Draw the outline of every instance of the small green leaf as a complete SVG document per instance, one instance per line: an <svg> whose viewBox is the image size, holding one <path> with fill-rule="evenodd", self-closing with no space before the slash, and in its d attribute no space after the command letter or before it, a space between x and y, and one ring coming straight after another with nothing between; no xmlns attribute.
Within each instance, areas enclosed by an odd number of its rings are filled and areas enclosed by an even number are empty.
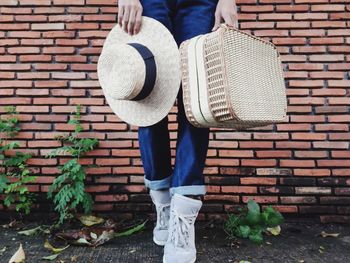
<svg viewBox="0 0 350 263"><path fill-rule="evenodd" d="M245 219L248 225L249 224L251 226L259 224L261 219L260 213L252 212L254 211L249 210Z"/></svg>
<svg viewBox="0 0 350 263"><path fill-rule="evenodd" d="M115 233L114 236L114 237L127 236L131 235L137 232L142 230L143 228L144 230L145 225L148 220L145 220L144 222L129 229L125 231L119 233Z"/></svg>
<svg viewBox="0 0 350 263"><path fill-rule="evenodd" d="M240 228L239 229L241 236L241 237L246 238L248 237L251 231L250 227L247 225L242 225L238 227Z"/></svg>
<svg viewBox="0 0 350 263"><path fill-rule="evenodd" d="M260 208L259 204L257 204L254 200L250 199L247 204L248 210L253 213L260 213Z"/></svg>
<svg viewBox="0 0 350 263"><path fill-rule="evenodd" d="M249 235L249 239L258 244L261 244L263 241L263 237L261 232L257 232L255 233L251 233L253 234Z"/></svg>

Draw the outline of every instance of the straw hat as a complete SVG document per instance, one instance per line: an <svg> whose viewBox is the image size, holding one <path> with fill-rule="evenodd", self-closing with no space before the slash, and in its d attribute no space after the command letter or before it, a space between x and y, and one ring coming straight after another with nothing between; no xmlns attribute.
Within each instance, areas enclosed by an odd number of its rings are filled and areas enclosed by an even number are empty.
<svg viewBox="0 0 350 263"><path fill-rule="evenodd" d="M182 87L186 117L195 127L235 128L240 131L246 128L262 126L285 121L287 110L287 103L286 90L280 54L274 44L250 34L236 28L221 24L218 30L209 33L196 36L181 43L180 48L180 53L182 76Z"/></svg>
<svg viewBox="0 0 350 263"><path fill-rule="evenodd" d="M132 125L141 126L150 126L162 120L170 111L176 99L180 87L181 77L179 52L177 44L169 30L162 24L155 19L143 16L142 19L141 30L135 35L130 35L124 31L119 25L114 26L112 30L108 34L98 61L97 70L99 81L104 93L106 99L113 112L122 120Z"/></svg>

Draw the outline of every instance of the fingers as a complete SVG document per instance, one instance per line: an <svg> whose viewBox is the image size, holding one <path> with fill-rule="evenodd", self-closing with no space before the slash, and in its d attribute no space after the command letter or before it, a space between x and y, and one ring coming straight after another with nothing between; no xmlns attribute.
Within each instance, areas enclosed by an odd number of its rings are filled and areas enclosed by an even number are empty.
<svg viewBox="0 0 350 263"><path fill-rule="evenodd" d="M238 28L238 17L237 8L236 4L234 4L234 8L233 13L231 13L232 20L234 25L233 26L237 28Z"/></svg>
<svg viewBox="0 0 350 263"><path fill-rule="evenodd" d="M127 29L128 24L129 20L130 10L129 6L125 6L124 9L123 19L122 24L122 29L126 32L128 32Z"/></svg>
<svg viewBox="0 0 350 263"><path fill-rule="evenodd" d="M118 9L118 23L121 28L122 26L123 16L124 10L124 6L119 6Z"/></svg>
<svg viewBox="0 0 350 263"><path fill-rule="evenodd" d="M134 27L135 21L136 12L135 8L132 8L130 11L128 24L127 27L127 32L132 35L134 31Z"/></svg>
<svg viewBox="0 0 350 263"><path fill-rule="evenodd" d="M118 21L119 26L127 33L131 35L137 34L139 31L141 26L142 18L142 13L143 9L141 3L137 0L124 0L126 1L119 0Z"/></svg>
<svg viewBox="0 0 350 263"><path fill-rule="evenodd" d="M215 14L215 19L214 28L213 26L212 31L215 31L219 26L221 22L221 18L222 18L220 11L216 11Z"/></svg>
<svg viewBox="0 0 350 263"><path fill-rule="evenodd" d="M142 18L142 8L141 8L137 11L136 16L134 28L134 30L133 34L137 34L140 30Z"/></svg>
<svg viewBox="0 0 350 263"><path fill-rule="evenodd" d="M232 14L228 12L224 12L223 14L223 18L225 22L225 24L226 24L233 27L234 25L233 15Z"/></svg>
<svg viewBox="0 0 350 263"><path fill-rule="evenodd" d="M233 22L233 26L236 28L238 28L238 23L237 14L233 14L235 15L231 15L231 18Z"/></svg>

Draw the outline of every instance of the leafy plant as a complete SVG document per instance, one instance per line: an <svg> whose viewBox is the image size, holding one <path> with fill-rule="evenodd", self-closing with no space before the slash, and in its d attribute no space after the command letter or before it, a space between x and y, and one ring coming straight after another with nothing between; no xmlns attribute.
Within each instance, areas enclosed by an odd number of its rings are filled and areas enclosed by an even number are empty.
<svg viewBox="0 0 350 263"><path fill-rule="evenodd" d="M240 209L238 215L233 214L229 214L227 219L224 223L224 230L228 235L230 239L235 237L242 238L247 238L254 242L259 244L263 242L263 233L271 229L269 228L274 228L278 227L284 220L284 219L281 213L277 211L271 206L266 207L262 212L259 205L253 200L249 200L246 209Z"/></svg>
<svg viewBox="0 0 350 263"><path fill-rule="evenodd" d="M30 171L27 167L26 161L32 157L31 154L19 152L15 152L14 155L5 155L5 151L9 150L13 150L19 147L19 143L14 141L8 142L5 138L0 138L0 161L2 164L3 170L0 171L0 194L6 194L3 203L7 208L13 204L14 204L17 212L28 214L30 213L30 209L35 199L34 194L29 192L28 186L26 185L35 181L36 177L30 175ZM4 119L0 119L0 132L5 134L7 137L13 139L20 130L17 114L15 107L11 106L5 108L10 117Z"/></svg>
<svg viewBox="0 0 350 263"><path fill-rule="evenodd" d="M80 116L81 106L77 105L75 116L68 121L68 124L72 124L75 126L74 133L62 135L56 137L57 140L62 141L63 146L52 151L46 157L52 158L62 154L70 154L73 158L60 167L59 166L60 174L49 188L48 194L48 198L52 199L55 205L54 209L59 213L59 220L58 224L62 224L65 220L73 218L73 214L81 207L84 211L84 213L90 213L93 205L93 200L90 194L85 191L85 182L86 176L85 167L79 163L79 158L83 156L88 152L94 149L98 144L98 139L83 138L79 138L79 134L83 129L80 123L81 114Z"/></svg>

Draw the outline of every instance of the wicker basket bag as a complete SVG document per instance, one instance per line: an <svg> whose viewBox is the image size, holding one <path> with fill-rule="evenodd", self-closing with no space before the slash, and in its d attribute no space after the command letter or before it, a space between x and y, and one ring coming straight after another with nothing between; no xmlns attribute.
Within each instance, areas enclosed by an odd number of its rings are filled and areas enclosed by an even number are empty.
<svg viewBox="0 0 350 263"><path fill-rule="evenodd" d="M251 127L264 126L274 123L282 122L286 116L287 106L286 90L280 56L274 44L240 30L236 28L221 24L218 30L207 34L203 34L187 40L181 43L180 47L183 99L186 116L190 123L197 127L233 128L240 130Z"/></svg>

